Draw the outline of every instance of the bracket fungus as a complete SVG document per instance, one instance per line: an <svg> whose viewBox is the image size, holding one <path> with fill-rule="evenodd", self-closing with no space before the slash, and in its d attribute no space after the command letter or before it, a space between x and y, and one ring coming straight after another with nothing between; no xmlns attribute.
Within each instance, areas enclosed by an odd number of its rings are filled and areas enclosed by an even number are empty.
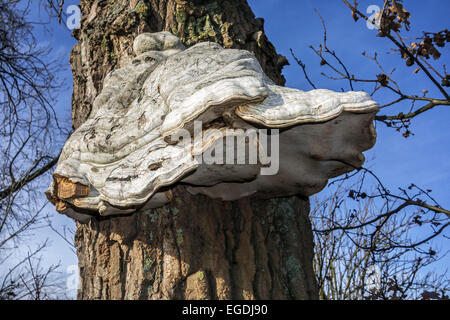
<svg viewBox="0 0 450 320"><path fill-rule="evenodd" d="M135 39L133 48L136 55L131 64L111 72L105 78L102 91L95 100L89 119L74 132L65 144L54 174L54 179L46 193L59 212L85 223L94 215L106 216L131 213L142 208L158 208L171 201L171 188L176 184L185 184L189 192L225 200L234 200L253 195L263 197L275 197L299 194L306 196L319 192L331 178L358 168L365 161L362 152L374 146L376 135L372 122L379 107L365 92L337 92L321 89L306 92L275 85L264 73L256 58L248 51L222 48L219 44L204 42L186 49L178 38L167 32L141 34Z"/></svg>

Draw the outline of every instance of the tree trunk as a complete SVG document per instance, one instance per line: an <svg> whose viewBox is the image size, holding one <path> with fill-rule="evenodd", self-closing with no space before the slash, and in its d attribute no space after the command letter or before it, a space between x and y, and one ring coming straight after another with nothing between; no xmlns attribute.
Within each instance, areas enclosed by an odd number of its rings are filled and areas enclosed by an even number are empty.
<svg viewBox="0 0 450 320"><path fill-rule="evenodd" d="M312 266L313 240L309 216L309 200L301 197L279 198L267 200L251 198L230 202L216 201L201 195L192 196L181 185L174 187L174 201L162 208L137 212L129 216L96 219L85 225L78 224L75 239L79 261L80 279L79 299L316 299L318 295ZM111 70L128 64L133 56L132 43L135 36L143 32L169 31L182 39L186 46L205 41L214 41L228 48L243 48L255 54L268 76L282 86L285 81L280 71L288 60L278 54L263 32L263 19L256 19L245 0L203 0L191 1L173 0L121 1L81 0L82 20L80 29L73 32L78 41L71 54L74 82L72 105L73 127L77 128L89 115L94 98L99 94L104 77Z"/></svg>

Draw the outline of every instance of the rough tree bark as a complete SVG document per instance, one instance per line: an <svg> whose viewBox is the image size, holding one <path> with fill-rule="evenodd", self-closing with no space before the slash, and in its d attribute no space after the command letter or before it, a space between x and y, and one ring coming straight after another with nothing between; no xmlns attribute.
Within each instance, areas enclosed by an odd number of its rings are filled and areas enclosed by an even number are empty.
<svg viewBox="0 0 450 320"><path fill-rule="evenodd" d="M313 240L309 217L309 202L307 198L295 197L266 200L251 198L230 202L223 202L202 196L192 196L180 185L175 187L173 203L159 209L142 211L129 216L97 219L86 225L78 225L75 237L80 269L79 299L316 299L318 295L312 266ZM186 46L205 41L214 41L228 48L243 48L254 53L269 76L278 84L283 85L285 81L280 71L287 62L285 57L278 55L264 34L262 18L257 20L245 0L201 0L193 1L171 0L123 1L81 0L82 20L80 29L73 32L78 41L71 54L74 83L72 106L73 127L77 128L89 115L94 98L100 93L103 79L110 70L127 64L133 56L132 43L135 36L143 32L170 31L182 39Z"/></svg>

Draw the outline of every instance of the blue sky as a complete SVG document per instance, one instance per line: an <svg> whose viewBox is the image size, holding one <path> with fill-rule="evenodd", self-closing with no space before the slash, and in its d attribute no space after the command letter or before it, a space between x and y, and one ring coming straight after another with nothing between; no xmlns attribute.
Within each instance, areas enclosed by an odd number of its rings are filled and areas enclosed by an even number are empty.
<svg viewBox="0 0 450 320"><path fill-rule="evenodd" d="M394 78L407 94L421 93L423 88L429 90L429 96L441 97L430 81L424 77L412 74L413 68L408 68L394 54L386 54L392 47L388 39L376 37L376 31L368 29L362 20L355 23L341 1L322 1L268 0L264 1L250 0L249 2L256 16L265 18L265 32L279 52L287 57L291 64L285 67L283 73L287 80L287 86L305 90L312 89L304 78L301 70L292 59L289 49L292 48L295 53L307 66L310 76L317 86L338 91L342 88L349 90L346 81L334 81L325 78L319 74L328 69L319 66L320 61L308 46L313 45L317 48L322 40L322 28L320 20L314 12L314 7L318 10L327 23L327 43L344 61L352 74L372 79L379 72L373 62L362 56L363 50L372 55L377 50L381 62L387 72L396 67ZM397 187L413 182L431 189L436 198L442 200L442 205L450 206L450 130L448 130L448 121L450 117L450 108L442 106L418 117L411 126L414 136L407 139L397 132L378 123L377 128L378 137L376 147L365 153L367 159L375 159L369 163L389 186ZM436 31L448 28L448 13L450 13L450 2L446 1L433 0L425 2L407 1L407 7L412 15L412 25L411 34L420 35L421 30ZM400 111L408 110L409 104L397 104L390 110L389 114L396 114ZM391 95L385 92L374 97L381 104L391 101ZM448 47L442 49L443 56L439 62L449 65ZM375 0L359 1L362 12L371 4L377 4ZM356 85L355 90L371 90L371 86Z"/></svg>
<svg viewBox="0 0 450 320"><path fill-rule="evenodd" d="M392 47L387 39L375 37L376 31L368 29L363 21L354 22L348 10L341 1L321 0L248 0L256 16L265 18L265 31L279 53L285 55L291 64L282 71L287 80L286 86L307 90L312 89L304 78L302 72L290 55L289 49L292 48L297 56L306 64L312 79L318 87L339 91L343 88L349 90L346 82L327 80L319 74L325 68L319 66L319 60L309 48L310 45L318 46L322 40L322 25L313 8L318 10L326 22L328 34L328 46L336 51L348 66L351 73L363 77L372 78L378 71L372 62L362 56L363 51L372 54L377 51L386 70L397 68L394 76L406 93L414 94L425 89L429 90L429 96L440 97L429 81L423 77L412 73L413 68L408 68L394 55L385 54ZM366 158L371 160L370 165L390 188L407 187L412 181L425 188L433 189L433 194L444 207L450 207L450 132L449 128L450 108L441 106L418 117L410 128L415 135L405 140L399 133L380 124L377 125L378 138L376 146L366 153ZM63 25L59 25L54 22L50 26L53 34L39 32L38 39L44 44L48 43L53 47L55 56L67 63L67 68L60 75L66 79L67 89L62 92L56 107L58 114L67 119L70 118L71 98L71 73L69 63L69 52L76 41L71 36L71 32ZM450 11L450 1L436 0L427 1L406 1L406 6L412 14L412 34L419 35L421 30L436 31L448 28L448 15ZM50 237L52 245L46 252L46 262L51 263L61 261L64 272L69 265L77 264L76 258L65 243L49 230L47 234L36 234L36 238ZM54 218L57 225L74 225L68 218L55 213ZM362 12L371 4L382 5L382 1L372 0L359 0ZM441 49L443 56L440 61L450 66L448 47ZM391 96L386 94L374 96L380 104L388 102ZM394 115L408 106L399 105L391 109ZM371 87L356 86L355 90L362 89L370 90ZM66 7L79 1L66 1ZM450 262L448 258L440 263L444 266ZM53 207L49 206L49 210L53 212Z"/></svg>

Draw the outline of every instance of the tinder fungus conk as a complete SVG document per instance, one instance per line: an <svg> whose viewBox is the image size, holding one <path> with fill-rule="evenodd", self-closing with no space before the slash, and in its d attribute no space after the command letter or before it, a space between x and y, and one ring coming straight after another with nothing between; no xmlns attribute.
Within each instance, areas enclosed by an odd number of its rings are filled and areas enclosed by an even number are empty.
<svg viewBox="0 0 450 320"><path fill-rule="evenodd" d="M130 213L142 208L154 208L162 206L171 201L171 187L176 183L187 184L189 192L225 200L233 200L252 195L267 197L287 196L297 194L308 196L322 190L328 179L359 168L365 160L362 152L374 146L376 135L372 122L379 106L365 92L349 92L339 93L323 89L304 91L277 86L264 73L256 58L248 51L223 48L215 43L199 43L186 50L178 38L167 32L141 34L135 39L133 48L137 56L130 65L113 71L105 77L102 91L95 100L89 119L78 128L66 142L54 174L54 179L46 193L58 211L85 223L93 215L109 215Z"/></svg>

